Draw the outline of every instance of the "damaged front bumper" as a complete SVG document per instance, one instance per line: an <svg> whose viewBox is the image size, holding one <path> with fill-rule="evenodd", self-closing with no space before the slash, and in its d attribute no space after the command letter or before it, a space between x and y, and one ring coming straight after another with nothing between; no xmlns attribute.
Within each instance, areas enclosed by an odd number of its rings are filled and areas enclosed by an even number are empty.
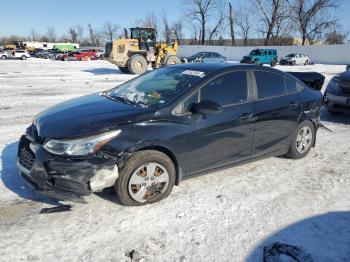
<svg viewBox="0 0 350 262"><path fill-rule="evenodd" d="M28 135L23 135L19 141L17 165L21 175L27 183L39 193L51 197L61 200L66 200L80 202L85 202L83 197L92 193L101 191L107 187L113 186L118 176L118 171L117 162L115 158L103 154L90 156L85 158L67 158L50 154L44 150L40 144L36 142Z"/></svg>

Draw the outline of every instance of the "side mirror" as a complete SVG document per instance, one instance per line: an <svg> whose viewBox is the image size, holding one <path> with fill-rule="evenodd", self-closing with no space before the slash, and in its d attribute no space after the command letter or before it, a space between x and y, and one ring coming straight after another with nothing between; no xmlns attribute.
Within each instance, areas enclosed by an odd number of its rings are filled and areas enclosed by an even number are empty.
<svg viewBox="0 0 350 262"><path fill-rule="evenodd" d="M222 106L215 102L210 100L204 100L199 103L193 104L190 110L191 113L195 114L208 115L212 115L221 113L223 109L222 110Z"/></svg>

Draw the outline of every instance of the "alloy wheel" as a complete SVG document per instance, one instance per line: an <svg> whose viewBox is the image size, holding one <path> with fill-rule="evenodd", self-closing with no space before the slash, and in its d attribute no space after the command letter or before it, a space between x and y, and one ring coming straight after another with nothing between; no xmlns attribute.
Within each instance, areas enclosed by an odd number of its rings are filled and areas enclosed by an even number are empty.
<svg viewBox="0 0 350 262"><path fill-rule="evenodd" d="M304 153L308 150L311 145L313 137L312 132L312 131L309 126L304 126L299 132L297 136L296 145L296 149L299 154L303 154Z"/></svg>
<svg viewBox="0 0 350 262"><path fill-rule="evenodd" d="M135 170L129 179L128 188L129 195L136 201L140 203L143 203L158 196L159 195L165 192L168 186L169 182L169 175L165 167L155 162L151 162L143 165Z"/></svg>

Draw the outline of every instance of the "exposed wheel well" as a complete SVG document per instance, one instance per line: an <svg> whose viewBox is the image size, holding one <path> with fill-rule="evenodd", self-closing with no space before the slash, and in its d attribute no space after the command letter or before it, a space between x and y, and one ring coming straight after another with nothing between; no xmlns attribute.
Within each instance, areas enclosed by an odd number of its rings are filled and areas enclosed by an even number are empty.
<svg viewBox="0 0 350 262"><path fill-rule="evenodd" d="M181 181L180 173L179 169L178 162L174 154L168 149L164 147L160 146L148 146L150 147L145 147L138 150L136 151L150 150L154 150L159 151L163 153L169 157L171 159L174 164L176 173L175 185L177 185L178 186L180 181Z"/></svg>

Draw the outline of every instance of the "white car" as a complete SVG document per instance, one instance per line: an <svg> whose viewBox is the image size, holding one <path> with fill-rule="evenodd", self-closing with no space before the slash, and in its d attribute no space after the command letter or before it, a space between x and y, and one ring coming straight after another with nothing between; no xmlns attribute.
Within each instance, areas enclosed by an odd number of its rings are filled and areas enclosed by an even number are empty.
<svg viewBox="0 0 350 262"><path fill-rule="evenodd" d="M308 55L297 53L291 53L293 54L288 54L288 55L282 58L281 57L280 64L283 65L307 65L310 63L310 59Z"/></svg>
<svg viewBox="0 0 350 262"><path fill-rule="evenodd" d="M9 59L16 59L27 60L25 59L30 58L30 54L27 51L23 50L7 50L5 51L0 53L0 59L4 60Z"/></svg>

